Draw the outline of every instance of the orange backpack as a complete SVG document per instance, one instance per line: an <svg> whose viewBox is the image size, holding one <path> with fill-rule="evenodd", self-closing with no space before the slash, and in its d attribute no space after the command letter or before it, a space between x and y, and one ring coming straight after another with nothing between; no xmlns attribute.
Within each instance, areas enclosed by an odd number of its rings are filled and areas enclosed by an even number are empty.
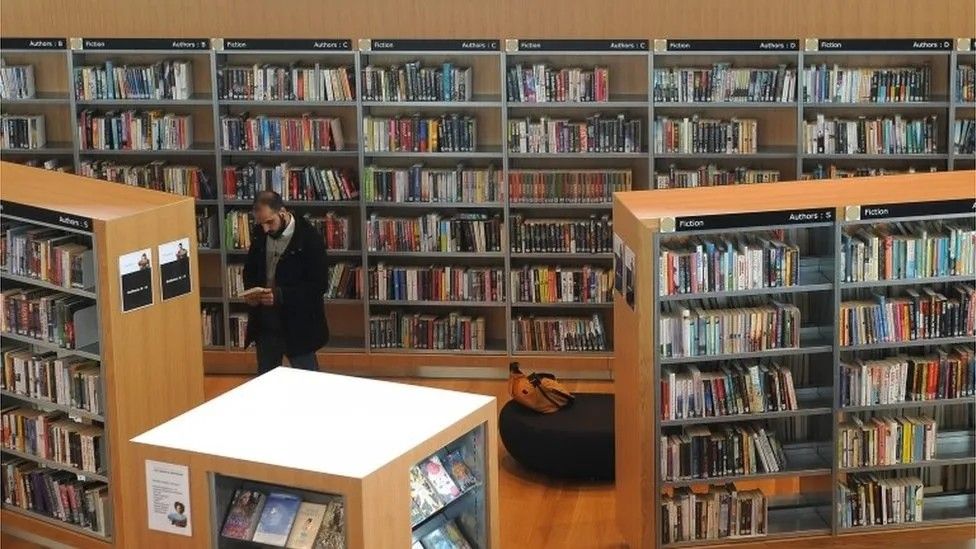
<svg viewBox="0 0 976 549"><path fill-rule="evenodd" d="M572 404L575 397L560 383L556 380L554 375L545 373L534 373L527 375L522 373L517 362L510 363L509 392L513 399L521 405L541 413L552 413Z"/></svg>

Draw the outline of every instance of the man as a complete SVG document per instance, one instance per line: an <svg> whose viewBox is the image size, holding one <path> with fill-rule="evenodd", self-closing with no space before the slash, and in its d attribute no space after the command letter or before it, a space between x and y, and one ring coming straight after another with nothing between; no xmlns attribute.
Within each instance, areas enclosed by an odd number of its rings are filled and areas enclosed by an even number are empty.
<svg viewBox="0 0 976 549"><path fill-rule="evenodd" d="M256 224L252 232L251 243L243 273L243 282L246 289L259 288L244 298L249 306L245 346L255 342L259 375L281 365L282 356L287 356L290 366L317 371L318 365L315 352L328 341L328 329L325 318L323 297L327 287L328 271L324 238L304 218L294 215L285 208L281 196L273 191L262 191L255 197L253 211Z"/></svg>

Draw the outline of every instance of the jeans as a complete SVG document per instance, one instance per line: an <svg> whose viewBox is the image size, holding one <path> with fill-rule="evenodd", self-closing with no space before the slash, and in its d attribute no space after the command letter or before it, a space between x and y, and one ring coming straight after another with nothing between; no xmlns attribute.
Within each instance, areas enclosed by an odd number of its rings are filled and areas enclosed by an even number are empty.
<svg viewBox="0 0 976 549"><path fill-rule="evenodd" d="M273 333L259 336L255 342L258 367L258 375L264 374L281 365L283 356L287 356L290 365L296 368L315 371L319 369L315 352L298 355L287 354L284 337L278 334Z"/></svg>

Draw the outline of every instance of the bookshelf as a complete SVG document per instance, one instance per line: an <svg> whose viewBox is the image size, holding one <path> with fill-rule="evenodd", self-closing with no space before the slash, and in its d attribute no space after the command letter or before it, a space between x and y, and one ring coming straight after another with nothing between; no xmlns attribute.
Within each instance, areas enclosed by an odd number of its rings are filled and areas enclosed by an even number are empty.
<svg viewBox="0 0 976 549"><path fill-rule="evenodd" d="M852 403L845 389L854 383L841 365L860 359L875 369L899 356L922 369L933 359L938 368L952 368L955 348L971 348L973 334L932 332L922 339L888 341L860 340L842 346L843 303L883 293L893 300L907 289L928 287L954 297L956 285L973 282L973 264L960 271L923 269L873 277L848 278L844 260L851 253L846 235L896 223L910 227L936 221L974 231L972 170L953 173L868 177L853 186L842 182L796 182L738 188L685 189L618 194L615 201L615 230L634 255L632 308L625 295L615 292L617 360L629 366L617 368L617 487L619 527L632 547L677 546L750 540L750 535L716 539L663 538L666 501L681 501L682 489L732 484L739 492L760 489L765 499L765 540L968 523L976 513L970 489L958 480L976 466L972 429L974 396L944 387L928 395L892 395L891 400ZM671 335L674 324L661 323L675 307L688 307L694 317L696 304L712 311L723 307L768 305L775 300L799 307L799 338L782 347L767 342L768 349L704 348L712 353L675 357L683 342ZM704 478L671 473L675 457L662 461L661 436L743 426L758 425L776 436L785 454L785 464L748 474L721 469ZM797 250L797 268L776 271L777 285L748 283L748 279L692 278L693 263L678 263L689 238L706 241L719 235L730 239L762 234ZM720 377L737 376L733 361L767 364L769 372L782 372L771 364L788 369L797 396L747 409L731 408L695 414L691 404L676 396L699 371L704 381L719 363L732 370ZM935 419L938 429L928 455L843 466L844 426L851 417L914 417L922 414ZM921 521L859 525L845 521L846 494L840 487L865 473L874 473L884 479L918 475L926 488ZM668 265L674 276L659 275L662 264ZM786 387L782 376L766 386ZM940 358L930 359L940 349L948 354Z"/></svg>
<svg viewBox="0 0 976 549"><path fill-rule="evenodd" d="M141 462L134 462L128 438L203 401L202 368L197 282L193 282L188 293L163 300L158 245L193 235L192 200L4 162L0 166L3 182L2 211L5 262L0 273L4 290L4 311L18 307L26 312L29 300L63 304L47 313L70 324L69 332L32 332L30 327L5 313L2 338L4 381L1 392L4 426L36 424L43 417L47 441L70 440L81 445L68 452L23 440L3 440L4 479L13 485L36 478L34 506L22 505L4 483L3 527L72 546L103 547L128 544L122 529L133 507L128 495ZM123 312L123 286L140 292L118 268L121 256L146 248L152 250L150 306ZM53 478L87 504L95 523L60 520L38 503L43 477ZM27 262L23 246L29 239L47 253ZM187 271L195 278L197 272L196 248L190 241ZM89 198L94 195L102 197L95 206ZM72 270L54 268L68 263ZM99 442L83 443L87 436Z"/></svg>
<svg viewBox="0 0 976 549"><path fill-rule="evenodd" d="M272 492L286 493L307 502L339 504L345 544L330 545L352 549L406 547L453 522L472 547L490 549L499 546L496 411L495 398L280 367L133 439L142 459L188 467L188 537L153 530L144 512L125 524L127 533L141 545L156 547L238 547L250 544L257 518L241 537L227 527L233 500L240 489L262 492L270 501ZM350 421L328 422L320 436L309 437L300 423L293 422L295 415L342 415ZM255 423L277 424L267 445L242 444ZM427 488L425 480L436 476L435 456L450 477L438 488ZM147 483L142 475L133 495L139 499L149 497ZM393 404L390 414L377 414L371 403L380 400ZM253 406L256 399L273 405L261 411ZM451 463L462 463L471 476L461 474L461 467ZM226 417L237 417L240 421L227 424ZM185 436L189 428L198 436Z"/></svg>
<svg viewBox="0 0 976 549"><path fill-rule="evenodd" d="M503 297L496 301L459 300L427 308L432 300L372 299L367 289L360 296L336 289L325 301L333 337L322 352L347 373L386 369L391 352L403 360L403 373L458 366L446 350L372 348L370 317L428 312L440 317L454 313L485 321L485 343L477 349L463 350L465 366L494 368L498 374L517 355L529 368L560 368L609 377L614 323L605 302L540 302L518 298L511 278L526 267L610 269L610 249L516 248L514 228L543 220L600 223L612 213L608 193L581 191L596 182L616 190L688 186L739 180L759 181L970 168L976 155L957 152L951 140L956 122L974 119L974 108L956 94L957 66L973 63L972 39L702 39L690 34L688 39L452 39L104 38L64 39L65 50L21 51L32 42L42 47L53 39L4 39L3 56L54 59L36 67L46 109L55 91L68 95L62 157L77 173L97 162L141 167L100 171L95 175L195 196L201 242L201 299L208 336L205 357L209 372L242 373L252 372L253 354L238 348L233 335L244 306L230 293L232 269L243 261L244 251L229 244L227 214L249 210L250 197L235 181L232 193L224 187L227 168L261 166L252 177L267 182L298 171L300 179L344 177L353 193L287 201L290 208L303 215L340 218L346 242L330 247L332 257L349 268L335 276L365 279L376 266L502 268ZM935 115L935 148L926 153L840 155L805 151L806 123L843 119L904 117L907 121ZM99 114L127 109L190 115L194 140L187 149L147 151L81 149L74 121L87 109ZM499 216L501 249L486 252L370 250L367 243L370 218L413 220L436 214L445 220ZM887 70L927 66L930 94L920 100L904 102L821 102L805 100L803 83L808 66ZM134 65L186 59L192 92L183 99L80 99L68 93L76 69L106 62ZM227 117L297 117L303 114L340 120L344 139L342 150L224 150L222 124ZM640 121L640 147L602 152L557 152L508 146L510 125L523 121L537 129L541 120L585 123L595 113L607 118L625 115L621 133L636 131L628 122ZM396 117L430 119L454 113L474 119L474 150L387 150L363 138L363 120ZM222 74L235 67L250 68L250 76L294 63L298 68L347 69L349 95L294 97L282 95L220 97ZM509 92L509 74L520 64L531 74L535 65L561 70L607 68L606 96L555 96L553 101L525 101ZM458 69L454 83L470 78L471 95L386 97L359 94L366 68L379 83L381 69L417 62L427 69ZM558 318L601 318L607 350L525 351L515 336L520 319ZM689 152L679 147L655 148L655 121L665 117L675 124L668 128L687 136L696 115L704 132L744 132L756 152L711 147L709 152ZM727 79L739 69L756 69L749 77L771 83L766 95L754 93L669 95L662 92L663 75ZM411 178L442 188L466 177L472 191L432 202L376 194L406 187ZM38 157L33 150L19 155L3 155L17 161ZM546 185L562 188L562 201L556 201ZM791 86L783 87L788 70L796 73ZM565 79L591 78L577 72Z"/></svg>
<svg viewBox="0 0 976 549"><path fill-rule="evenodd" d="M971 136L967 150L964 136L967 131L972 135L974 120L976 120L976 99L972 82L973 72L976 68L976 38L960 38L955 41L955 48L953 52L951 66L954 70L952 75L951 96L952 112L949 126L951 139L949 146L950 161L953 169L971 169L976 166L976 150L972 149Z"/></svg>

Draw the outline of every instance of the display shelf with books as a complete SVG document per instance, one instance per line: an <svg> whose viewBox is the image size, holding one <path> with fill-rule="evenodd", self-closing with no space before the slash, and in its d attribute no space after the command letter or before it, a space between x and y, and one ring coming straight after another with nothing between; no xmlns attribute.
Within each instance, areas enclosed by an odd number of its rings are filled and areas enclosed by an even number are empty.
<svg viewBox="0 0 976 549"><path fill-rule="evenodd" d="M949 133L949 144L950 164L953 169L971 169L976 166L976 38L958 38L956 42L956 47L952 55L952 110L950 114Z"/></svg>
<svg viewBox="0 0 976 549"><path fill-rule="evenodd" d="M3 521L6 528L49 541L72 546L105 547L128 544L121 527L137 505L128 497L133 476L143 469L141 462L133 462L127 438L203 400L201 352L168 344L177 339L195 347L200 341L196 280L178 297L167 294L158 275L174 267L166 251L184 237L192 237L193 200L3 162L0 173L4 182L0 212L0 269L3 277L2 366L0 398L3 402ZM175 394L147 410L145 403L161 391ZM195 247L190 243L186 269L196 274ZM143 253L158 258L139 267L137 262ZM42 324L32 321L31 310L51 320ZM125 367L136 363L158 374ZM146 329L159 337L144 338ZM185 318L175 326L169 319ZM100 196L98 206L90 198Z"/></svg>
<svg viewBox="0 0 976 549"><path fill-rule="evenodd" d="M491 397L279 367L133 439L144 459L186 466L193 506L187 506L188 537L168 535L151 528L145 515L126 524L127 531L143 545L155 547L244 547L256 544L359 549L417 545L424 548L450 546L489 549L499 546L496 403ZM351 421L329 423L318 436L309 437L302 427L289 419L296 413L305 416L342 413ZM268 445L241 444L250 423L260 417L278 424ZM369 402L386 401L396 413L376 414ZM271 404L270 412L253 408L254 399ZM149 488L141 482L137 494L146 497ZM185 437L188 425L200 436ZM239 419L228 426L225 417Z"/></svg>
<svg viewBox="0 0 976 549"><path fill-rule="evenodd" d="M764 532L750 532L773 539L819 533L838 534L856 531L842 521L840 511L848 500L839 487L861 474L883 479L919 475L954 467L970 470L976 462L973 429L972 277L975 270L972 171L863 178L854 186L839 182L794 182L757 186L622 193L615 195L615 361L634 366L616 368L617 499L627 510L617 515L620 528L631 547L700 544L734 535L708 530L682 530L673 513L688 505L697 510L716 504L720 518L731 508L724 491L758 488L768 501ZM961 524L974 518L971 498L957 497L951 486L941 498L932 492L931 513L918 524L892 518L869 529ZM773 514L771 500L814 490L824 493L823 498ZM705 459L730 448L741 448L743 463ZM910 486L900 479L885 489ZM890 198L887 204L876 204L878 195ZM741 325L748 337L734 337ZM873 441L888 443L885 453Z"/></svg>

